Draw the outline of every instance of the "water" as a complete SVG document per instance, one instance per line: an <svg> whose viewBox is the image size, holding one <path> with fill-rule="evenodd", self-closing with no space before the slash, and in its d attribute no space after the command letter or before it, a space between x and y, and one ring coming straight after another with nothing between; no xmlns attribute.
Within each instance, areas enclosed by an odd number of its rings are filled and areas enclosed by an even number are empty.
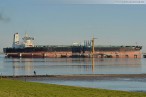
<svg viewBox="0 0 146 97"><path fill-rule="evenodd" d="M5 75L33 75L33 71L35 70L38 75L46 75L44 74L52 75L56 75L75 74L137 74L146 73L146 67L145 62L146 64L146 59L106 59L94 59L94 63L93 60L88 58L83 59L81 58L74 58L76 59L68 58L44 58L46 59L40 58L33 59L29 58L21 58L23 59L16 58L12 59L14 58L9 59L9 58L0 57L0 69L2 74Z"/></svg>
<svg viewBox="0 0 146 97"><path fill-rule="evenodd" d="M145 82L141 81L143 82L138 81L130 80L129 81L125 79L126 80L122 79L120 80L96 80L90 81L92 80L88 81L77 81L79 80L72 81L68 80L58 81L48 81L50 82L46 81L32 81L35 82L47 83L56 84L64 85L75 86L87 87L94 88L98 88L105 89L116 90L129 91L133 91L146 92L146 79Z"/></svg>
<svg viewBox="0 0 146 97"><path fill-rule="evenodd" d="M78 74L139 74L146 73L146 59L120 59L116 58L110 59L111 58L100 59L96 59L84 58L86 59L80 58L20 58L22 59L17 58L13 58L9 59L10 58L4 58L3 54L0 57L0 71L1 75L33 75L33 74L35 70L37 75L59 75ZM115 79L101 80L53 80L29 80L31 81L35 81L43 83L48 83L66 85L78 86L96 88L110 89L115 90L134 91L146 91L146 78L141 79L123 78L113 78Z"/></svg>

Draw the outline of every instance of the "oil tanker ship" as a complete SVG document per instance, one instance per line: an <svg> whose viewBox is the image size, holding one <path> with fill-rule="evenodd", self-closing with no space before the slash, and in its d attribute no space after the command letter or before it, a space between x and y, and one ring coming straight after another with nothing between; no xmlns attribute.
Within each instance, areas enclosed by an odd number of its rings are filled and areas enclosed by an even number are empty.
<svg viewBox="0 0 146 97"><path fill-rule="evenodd" d="M3 48L3 52L5 53L6 57L11 58L62 58L66 57L67 58L80 58L78 57L88 58L92 57L99 58L141 58L142 54L141 53L142 46L95 46L94 43L94 39L96 38L92 38L92 40L88 41L84 41L84 44L82 45L77 43L73 43L73 45L42 45L44 46L39 45L35 45L33 44L34 38L29 36L27 33L23 38L22 37L23 42L20 42L19 39L19 35L20 34L16 33L14 35L12 47Z"/></svg>

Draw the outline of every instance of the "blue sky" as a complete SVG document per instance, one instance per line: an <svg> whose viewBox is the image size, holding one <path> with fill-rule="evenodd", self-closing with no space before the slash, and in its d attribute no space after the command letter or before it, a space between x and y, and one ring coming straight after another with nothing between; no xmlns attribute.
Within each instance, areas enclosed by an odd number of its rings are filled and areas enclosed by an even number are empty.
<svg viewBox="0 0 146 97"><path fill-rule="evenodd" d="M76 4L66 4L65 0L61 0L63 1L63 3L58 0L52 1L54 0L0 0L0 49L2 50L3 47L8 47L12 45L13 34L17 32L22 36L24 36L25 32L28 32L30 35L35 37L35 44L37 45L41 44L42 45L48 45L53 44L66 45L66 44L70 45L74 42L81 42L81 43L85 40L91 39L93 35L97 38L95 42L96 45L136 45L136 43L143 46L143 52L146 52L146 42L145 44L146 38L146 5L144 4L101 4L86 4L82 3Z"/></svg>

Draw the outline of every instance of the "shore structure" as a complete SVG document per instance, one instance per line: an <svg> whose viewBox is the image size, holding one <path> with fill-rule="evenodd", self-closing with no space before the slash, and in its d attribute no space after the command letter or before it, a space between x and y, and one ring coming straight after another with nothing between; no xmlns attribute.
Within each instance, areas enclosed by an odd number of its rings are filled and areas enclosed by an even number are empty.
<svg viewBox="0 0 146 97"><path fill-rule="evenodd" d="M79 57L86 58L93 58L91 57L98 58L140 58L142 57L142 53L141 52L142 46L95 46L94 44L94 40L95 38L93 36L92 40L90 40L84 41L84 43L83 45L76 43L71 44L73 45L35 45L33 44L34 38L29 36L28 34L24 34L26 35L22 38L23 42L20 42L19 39L19 35L20 34L16 33L14 35L12 47L3 48L3 52L5 53L6 57L11 58L9 57L24 58L81 58Z"/></svg>

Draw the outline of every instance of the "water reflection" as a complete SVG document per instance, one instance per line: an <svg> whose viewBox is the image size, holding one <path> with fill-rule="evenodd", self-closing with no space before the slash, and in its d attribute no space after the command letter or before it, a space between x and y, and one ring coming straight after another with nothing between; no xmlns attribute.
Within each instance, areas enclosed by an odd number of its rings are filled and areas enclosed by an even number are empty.
<svg viewBox="0 0 146 97"><path fill-rule="evenodd" d="M92 57L92 72L94 72L94 64L95 66L94 61L94 57Z"/></svg>
<svg viewBox="0 0 146 97"><path fill-rule="evenodd" d="M33 63L32 59L22 59L24 60L20 59L12 59L13 71L13 76L20 75L31 75L32 74L33 66L32 67Z"/></svg>
<svg viewBox="0 0 146 97"><path fill-rule="evenodd" d="M42 75L46 75L46 74L50 75L54 75L73 74L133 74L146 73L145 68L146 70L146 68L145 64L146 60L142 60L142 64L141 61L141 59L118 59L114 58L116 59L105 58L107 59L102 58L98 59L99 58L43 58L45 59L37 58L39 59L27 58L17 59L13 58L15 59L4 59L2 67L2 73L8 75L33 75L34 70L35 70L37 74Z"/></svg>

